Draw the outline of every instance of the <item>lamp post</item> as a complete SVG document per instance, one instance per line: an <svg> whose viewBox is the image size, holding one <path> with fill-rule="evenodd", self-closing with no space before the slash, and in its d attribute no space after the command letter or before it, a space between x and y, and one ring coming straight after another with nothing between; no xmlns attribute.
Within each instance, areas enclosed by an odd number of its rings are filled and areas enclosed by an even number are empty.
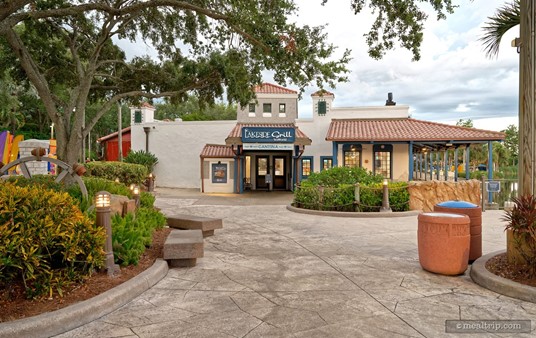
<svg viewBox="0 0 536 338"><path fill-rule="evenodd" d="M147 189L149 192L153 192L154 190L154 177L152 173L150 173L148 177L148 182L147 187L148 185Z"/></svg>
<svg viewBox="0 0 536 338"><path fill-rule="evenodd" d="M112 277L117 269L114 263L114 257L112 243L111 216L111 194L105 191L100 191L96 193L95 203L96 211L96 225L104 227L106 232L105 253L106 251L106 267L108 276Z"/></svg>
<svg viewBox="0 0 536 338"><path fill-rule="evenodd" d="M136 209L139 208L140 202L140 190L139 186L135 185L132 191L134 200L135 201Z"/></svg>
<svg viewBox="0 0 536 338"><path fill-rule="evenodd" d="M388 180L386 179L384 179L383 184L383 196L382 207L380 208L380 212L392 212L392 210L389 205L389 199L388 184Z"/></svg>

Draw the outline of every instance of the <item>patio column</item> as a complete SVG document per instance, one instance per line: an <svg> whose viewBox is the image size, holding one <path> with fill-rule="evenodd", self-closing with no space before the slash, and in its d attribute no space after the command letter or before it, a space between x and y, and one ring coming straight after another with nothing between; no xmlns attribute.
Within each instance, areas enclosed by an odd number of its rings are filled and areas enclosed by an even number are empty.
<svg viewBox="0 0 536 338"><path fill-rule="evenodd" d="M466 180L469 180L470 178L470 145L469 143L466 147L465 160L466 163L465 164Z"/></svg>
<svg viewBox="0 0 536 338"><path fill-rule="evenodd" d="M413 147L413 143L411 140L409 143L408 153L409 159L409 166L408 171L409 169L408 181L412 181L413 180L414 162Z"/></svg>
<svg viewBox="0 0 536 338"><path fill-rule="evenodd" d="M447 181L448 181L448 148L445 148L444 155L444 180Z"/></svg>
<svg viewBox="0 0 536 338"><path fill-rule="evenodd" d="M438 148L436 151L436 179L439 180L440 178L440 153Z"/></svg>
<svg viewBox="0 0 536 338"><path fill-rule="evenodd" d="M430 157L429 155L430 159L430 180L433 180L433 172L434 168L433 163L433 153L434 152L430 151Z"/></svg>
<svg viewBox="0 0 536 338"><path fill-rule="evenodd" d="M422 180L422 169L423 165L422 158L422 153L419 152L418 155L418 168L419 180Z"/></svg>
<svg viewBox="0 0 536 338"><path fill-rule="evenodd" d="M424 180L427 181L428 179L428 157L426 152L423 153L424 163Z"/></svg>
<svg viewBox="0 0 536 338"><path fill-rule="evenodd" d="M492 141L488 141L488 181L492 181L493 179L493 152ZM488 192L488 203L492 204L492 193L490 192Z"/></svg>
<svg viewBox="0 0 536 338"><path fill-rule="evenodd" d="M333 167L337 167L338 165L338 142L334 142L333 141L332 146Z"/></svg>
<svg viewBox="0 0 536 338"><path fill-rule="evenodd" d="M454 181L457 182L458 180L458 146L456 146L454 156Z"/></svg>

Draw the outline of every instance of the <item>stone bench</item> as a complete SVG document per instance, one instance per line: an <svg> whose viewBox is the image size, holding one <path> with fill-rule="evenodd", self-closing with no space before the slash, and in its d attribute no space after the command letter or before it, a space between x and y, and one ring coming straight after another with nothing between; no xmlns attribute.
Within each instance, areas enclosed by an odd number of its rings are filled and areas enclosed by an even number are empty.
<svg viewBox="0 0 536 338"><path fill-rule="evenodd" d="M163 251L163 257L168 263L169 267L188 267L195 266L197 258L200 258L204 256L204 242L202 232L201 230L172 230L165 241Z"/></svg>
<svg viewBox="0 0 536 338"><path fill-rule="evenodd" d="M198 229L203 231L203 237L213 236L215 229L223 229L223 224L222 219L181 214L175 214L177 215L167 216L167 225L171 228L187 230Z"/></svg>

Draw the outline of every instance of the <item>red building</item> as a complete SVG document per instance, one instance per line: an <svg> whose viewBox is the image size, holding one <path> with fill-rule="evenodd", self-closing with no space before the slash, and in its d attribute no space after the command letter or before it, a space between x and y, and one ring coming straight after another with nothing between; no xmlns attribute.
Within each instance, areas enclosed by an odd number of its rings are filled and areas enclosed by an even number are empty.
<svg viewBox="0 0 536 338"><path fill-rule="evenodd" d="M116 132L105 136L98 139L97 142L101 144L103 148L103 160L108 161L119 161L119 151L118 142L119 144L118 136L118 132ZM131 126L125 128L121 130L122 140L122 147L123 157L127 156L131 149Z"/></svg>

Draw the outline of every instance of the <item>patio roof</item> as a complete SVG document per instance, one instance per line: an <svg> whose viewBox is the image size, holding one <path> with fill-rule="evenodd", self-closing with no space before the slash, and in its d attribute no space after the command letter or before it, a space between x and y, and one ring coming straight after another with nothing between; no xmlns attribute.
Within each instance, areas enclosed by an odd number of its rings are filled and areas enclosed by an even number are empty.
<svg viewBox="0 0 536 338"><path fill-rule="evenodd" d="M234 155L230 146L224 145L206 144L203 149L200 155L201 158L232 158L235 156Z"/></svg>
<svg viewBox="0 0 536 338"><path fill-rule="evenodd" d="M501 141L505 139L505 134L500 132L491 131L444 124L439 123L408 118L400 119L378 119L332 120L326 136L326 141L379 142L410 142L408 141L421 142L438 143L445 142L460 142L475 143L491 141Z"/></svg>

